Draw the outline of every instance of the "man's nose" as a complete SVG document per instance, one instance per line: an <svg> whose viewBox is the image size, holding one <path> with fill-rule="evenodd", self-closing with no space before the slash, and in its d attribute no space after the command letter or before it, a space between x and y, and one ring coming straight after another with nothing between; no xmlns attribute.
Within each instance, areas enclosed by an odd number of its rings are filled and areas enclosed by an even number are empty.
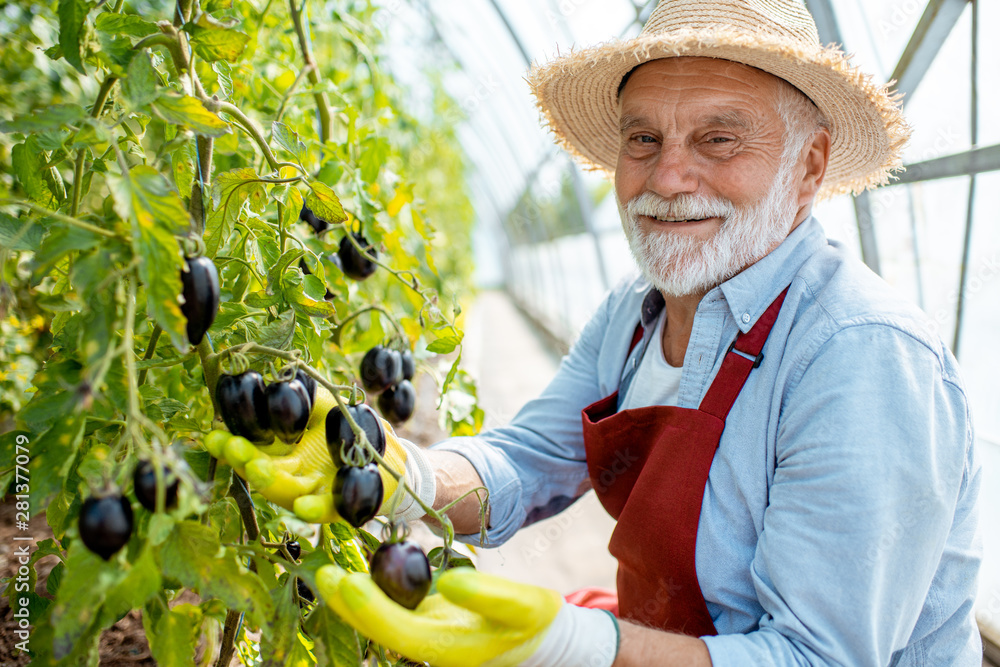
<svg viewBox="0 0 1000 667"><path fill-rule="evenodd" d="M647 178L646 186L647 190L654 192L668 199L678 194L690 194L697 190L699 181L694 163L690 154L683 146L665 144L656 160L653 164Z"/></svg>

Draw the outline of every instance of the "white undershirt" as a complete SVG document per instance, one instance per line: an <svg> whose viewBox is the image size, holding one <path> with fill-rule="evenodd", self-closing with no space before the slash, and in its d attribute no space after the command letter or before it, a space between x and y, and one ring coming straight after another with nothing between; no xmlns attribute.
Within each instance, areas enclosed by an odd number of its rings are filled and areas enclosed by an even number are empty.
<svg viewBox="0 0 1000 667"><path fill-rule="evenodd" d="M674 367L668 364L664 356L662 346L662 335L666 317L665 308L659 317L654 331L620 409L632 409L656 405L669 406L676 406L683 367Z"/></svg>

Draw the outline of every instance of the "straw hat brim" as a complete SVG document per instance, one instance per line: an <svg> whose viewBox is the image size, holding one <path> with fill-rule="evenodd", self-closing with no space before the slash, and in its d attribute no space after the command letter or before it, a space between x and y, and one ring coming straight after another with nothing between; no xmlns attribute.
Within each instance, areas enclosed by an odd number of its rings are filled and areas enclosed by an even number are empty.
<svg viewBox="0 0 1000 667"><path fill-rule="evenodd" d="M527 78L538 106L558 142L586 166L613 175L619 151L618 88L623 76L638 65L655 59L685 56L711 57L746 64L786 80L809 97L829 121L832 141L830 159L820 198L847 192L855 193L890 182L891 172L901 166L900 152L911 132L899 109L899 99L851 64L839 49L828 47L803 48L800 42L764 35L750 35L736 31L683 29L669 34L644 35L628 41L608 43L575 52L531 69Z"/></svg>

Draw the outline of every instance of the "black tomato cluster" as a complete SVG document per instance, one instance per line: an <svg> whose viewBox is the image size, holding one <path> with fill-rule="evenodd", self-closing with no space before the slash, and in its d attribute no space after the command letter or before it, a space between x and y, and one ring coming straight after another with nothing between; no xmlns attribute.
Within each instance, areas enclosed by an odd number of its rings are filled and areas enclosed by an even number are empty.
<svg viewBox="0 0 1000 667"><path fill-rule="evenodd" d="M356 458L349 453L360 446L348 421L339 409L333 408L327 415L325 424L327 443L332 460L339 465L332 492L335 510L352 526L359 527L374 517L382 503L384 492L381 476L375 463L358 466L350 465L350 460ZM347 408L353 420L361 427L370 443L381 456L385 453L386 437L382 425L374 411L368 405L361 404Z"/></svg>
<svg viewBox="0 0 1000 667"><path fill-rule="evenodd" d="M379 393L378 406L383 415L394 424L402 423L411 417L415 407L416 393L411 381L415 372L415 362L412 354L408 349L401 352L378 345L369 350L361 361L361 379L366 390L372 393Z"/></svg>
<svg viewBox="0 0 1000 667"><path fill-rule="evenodd" d="M427 594L431 586L431 573L428 559L420 547L412 540L382 544L373 554L370 564L371 577L387 596L399 604L409 609L415 609Z"/></svg>
<svg viewBox="0 0 1000 667"><path fill-rule="evenodd" d="M237 375L225 375L220 378L216 390L216 396L223 419L231 432L259 445L268 444L276 437L289 444L297 442L307 426L315 395L316 385L315 380L299 369L294 378L265 385L263 378L258 372L250 370Z"/></svg>
<svg viewBox="0 0 1000 667"><path fill-rule="evenodd" d="M107 561L128 543L133 529L133 512L129 501L119 493L100 496L92 496L83 502L78 521L79 534L85 546L91 551Z"/></svg>
<svg viewBox="0 0 1000 667"><path fill-rule="evenodd" d="M204 256L186 259L186 269L181 274L183 303L180 308L187 321L186 332L190 344L196 346L200 343L216 317L219 308L220 298L219 276L216 267L211 259Z"/></svg>

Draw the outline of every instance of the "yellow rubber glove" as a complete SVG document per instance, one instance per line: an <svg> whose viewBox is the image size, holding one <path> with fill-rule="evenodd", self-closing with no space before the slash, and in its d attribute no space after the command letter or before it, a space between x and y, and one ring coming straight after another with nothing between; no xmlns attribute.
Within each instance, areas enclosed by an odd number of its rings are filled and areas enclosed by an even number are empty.
<svg viewBox="0 0 1000 667"><path fill-rule="evenodd" d="M536 652L564 603L563 597L554 591L511 581L465 567L456 568L443 574L437 581L437 593L426 597L415 610L411 611L395 603L386 596L368 574L349 574L337 565L327 565L318 570L316 580L319 593L333 610L364 636L412 660L428 662L436 667L510 667L521 664Z"/></svg>
<svg viewBox="0 0 1000 667"><path fill-rule="evenodd" d="M205 448L222 462L231 466L251 487L270 501L293 512L304 521L316 523L329 523L340 519L333 505L332 488L337 468L330 455L326 437L326 415L332 409L338 409L334 397L322 386L317 385L310 419L302 438L292 446L276 440L270 445L257 447L244 438L220 430L209 433L204 440ZM388 422L381 420L386 436L385 460L399 475L404 473L407 454ZM397 488L397 481L380 465L385 500L389 499Z"/></svg>

